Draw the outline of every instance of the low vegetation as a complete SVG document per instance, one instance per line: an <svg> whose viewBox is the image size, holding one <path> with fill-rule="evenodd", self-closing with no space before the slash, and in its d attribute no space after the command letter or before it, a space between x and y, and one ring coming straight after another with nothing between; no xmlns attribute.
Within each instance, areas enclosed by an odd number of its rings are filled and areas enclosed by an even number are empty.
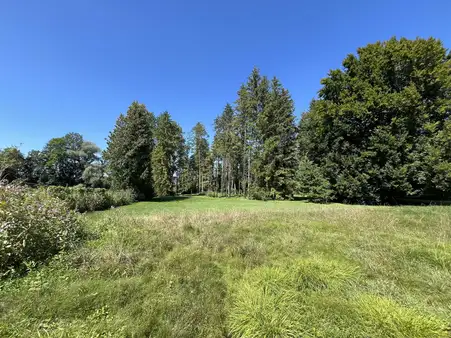
<svg viewBox="0 0 451 338"><path fill-rule="evenodd" d="M0 336L93 337L99 336L118 337L347 337L449 337L451 318L451 209L447 207L368 207L333 204L322 205L293 201L254 201L238 198L180 197L139 203L103 212L83 215L88 230L96 235L79 248L57 256L41 269L31 269L27 277L2 280L0 290Z"/></svg>
<svg viewBox="0 0 451 338"><path fill-rule="evenodd" d="M82 221L80 217L76 212L102 210L133 203L134 199L133 192L126 190L118 191L95 188L73 187L43 187L35 189L16 185L0 185L0 274L13 275L24 272L31 266L44 262L59 252L71 249L77 245L84 236Z"/></svg>
<svg viewBox="0 0 451 338"><path fill-rule="evenodd" d="M11 275L23 272L28 268L38 263L44 262L57 253L75 247L83 236L83 230L80 218L75 212L71 211L67 204L59 198L53 197L41 189L30 189L13 185L7 186L0 185L0 276Z"/></svg>
<svg viewBox="0 0 451 338"><path fill-rule="evenodd" d="M108 209L112 207L116 207L131 204L136 200L132 190L115 190L100 188L88 188L81 186L71 187L51 186L46 188L45 188L50 196L53 196L65 201L69 208L82 213L85 212L95 211Z"/></svg>

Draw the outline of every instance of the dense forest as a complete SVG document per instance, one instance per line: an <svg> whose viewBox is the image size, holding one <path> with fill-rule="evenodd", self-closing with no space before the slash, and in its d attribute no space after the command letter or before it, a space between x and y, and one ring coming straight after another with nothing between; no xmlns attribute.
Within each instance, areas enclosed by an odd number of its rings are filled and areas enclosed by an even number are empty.
<svg viewBox="0 0 451 338"><path fill-rule="evenodd" d="M133 190L140 199L184 193L207 193L214 196L242 195L253 199L291 199L297 194L319 201L337 201L355 203L393 203L406 198L449 199L451 194L451 55L439 39L394 39L370 44L345 58L340 69L331 70L321 83L317 98L311 102L310 109L297 119L294 104L289 92L276 77L270 79L255 68L238 90L235 102L225 104L224 109L214 120L214 136L210 137L200 121L189 132L185 132L167 111L155 116L143 103L133 102L126 113L119 116L113 131L107 136L107 148L103 151L76 132L51 139L42 150L33 150L25 156L15 146L0 150L0 179L10 182L16 180L32 185L86 186Z"/></svg>

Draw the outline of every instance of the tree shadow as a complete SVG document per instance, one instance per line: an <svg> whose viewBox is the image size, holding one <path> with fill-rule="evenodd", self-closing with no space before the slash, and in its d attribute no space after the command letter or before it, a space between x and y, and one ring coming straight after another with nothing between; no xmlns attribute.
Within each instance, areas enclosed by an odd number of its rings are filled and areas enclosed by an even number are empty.
<svg viewBox="0 0 451 338"><path fill-rule="evenodd" d="M162 197L156 197L150 200L150 202L168 202L181 201L192 198L189 196L166 196Z"/></svg>
<svg viewBox="0 0 451 338"><path fill-rule="evenodd" d="M451 200L426 199L422 198L396 198L398 199L393 199L389 205L404 205L409 206L407 205L416 206L450 206L451 204Z"/></svg>
<svg viewBox="0 0 451 338"><path fill-rule="evenodd" d="M292 200L293 201L311 201L311 198L307 197L299 196L294 196Z"/></svg>

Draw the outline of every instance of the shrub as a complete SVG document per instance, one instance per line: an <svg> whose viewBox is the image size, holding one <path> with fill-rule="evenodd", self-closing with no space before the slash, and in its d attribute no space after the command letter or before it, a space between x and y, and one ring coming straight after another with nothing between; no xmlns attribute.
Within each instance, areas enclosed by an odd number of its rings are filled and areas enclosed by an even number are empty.
<svg viewBox="0 0 451 338"><path fill-rule="evenodd" d="M126 190L108 190L107 189L106 194L111 204L110 206L115 206L115 207L119 206L132 204L136 199L136 197L133 191L129 189Z"/></svg>
<svg viewBox="0 0 451 338"><path fill-rule="evenodd" d="M252 187L249 194L249 198L253 200L261 200L266 201L270 199L270 195L265 189L256 187Z"/></svg>
<svg viewBox="0 0 451 338"><path fill-rule="evenodd" d="M70 209L80 212L103 210L114 207L131 204L135 201L135 196L131 190L109 190L101 188L87 188L82 186L70 187L59 187L51 186L46 188L49 194L65 201L66 201Z"/></svg>
<svg viewBox="0 0 451 338"><path fill-rule="evenodd" d="M209 190L206 195L209 197L220 197L219 195L220 193L213 191Z"/></svg>
<svg viewBox="0 0 451 338"><path fill-rule="evenodd" d="M82 225L78 216L75 212L71 211L65 201L49 194L43 189L32 189L16 186L8 186L0 185L0 274L5 275L11 273L23 271L29 263L37 263L44 262L52 256L61 251L70 249L76 245L83 236Z"/></svg>

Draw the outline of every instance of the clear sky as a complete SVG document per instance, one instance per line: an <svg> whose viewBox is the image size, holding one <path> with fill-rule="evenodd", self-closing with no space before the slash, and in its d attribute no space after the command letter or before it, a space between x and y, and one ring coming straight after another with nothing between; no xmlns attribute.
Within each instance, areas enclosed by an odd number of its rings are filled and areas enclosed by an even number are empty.
<svg viewBox="0 0 451 338"><path fill-rule="evenodd" d="M126 111L133 99L146 104L149 110L157 113L167 110L186 132L198 121L203 122L212 135L212 121L222 110L226 102L233 102L240 85L256 65L267 76L277 76L290 91L295 102L297 116L307 109L320 87L320 81L330 69L340 67L344 57L363 45L395 36L412 38L433 36L441 39L447 48L451 48L451 30L450 25L451 1L342 0L317 1L285 0L272 1L228 0L141 0L0 0L0 147L22 144L21 150L41 149L49 139L73 131L105 148L105 139L119 114Z"/></svg>

